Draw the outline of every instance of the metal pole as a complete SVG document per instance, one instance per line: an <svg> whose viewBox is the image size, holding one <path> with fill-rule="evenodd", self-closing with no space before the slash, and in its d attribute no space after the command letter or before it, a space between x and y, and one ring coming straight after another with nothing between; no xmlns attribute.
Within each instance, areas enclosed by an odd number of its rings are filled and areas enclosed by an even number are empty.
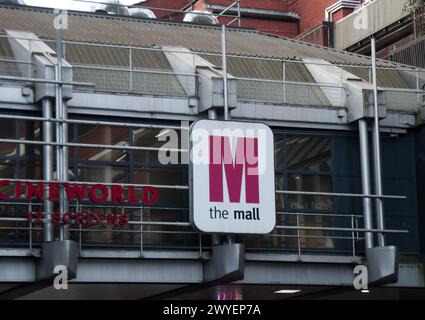
<svg viewBox="0 0 425 320"><path fill-rule="evenodd" d="M224 91L224 119L225 121L229 120L228 99L228 87L227 66L227 59L226 38L226 26L222 24L222 60L223 70L222 68L223 73ZM234 235L228 235L227 234L226 239L227 244L231 244L235 243L235 239Z"/></svg>
<svg viewBox="0 0 425 320"><path fill-rule="evenodd" d="M363 120L359 120L359 127L360 149L361 170L362 190L362 194L368 195L371 193L370 180L369 152L368 135L368 126L366 120L362 119ZM371 198L363 198L363 204L364 226L365 229L372 229L372 202ZM366 231L365 236L365 245L366 249L373 247L373 238L372 233Z"/></svg>
<svg viewBox="0 0 425 320"><path fill-rule="evenodd" d="M381 157L380 134L379 121L378 98L378 91L376 61L376 45L375 38L371 38L372 58L372 78L373 84L374 106L374 121L373 134L374 164L375 186L375 193L379 196L383 195L382 188L382 178ZM377 228L384 230L384 215L383 202L381 198L376 199L377 223ZM385 241L384 234L378 234L378 246L385 246Z"/></svg>
<svg viewBox="0 0 425 320"><path fill-rule="evenodd" d="M44 224L44 241L47 242L53 241L53 225L51 222L51 215L53 211L53 207L52 202L48 200L49 188L49 184L47 184L45 188L45 196L44 205L45 217L46 221ZM48 181L48 182L52 180L53 166L53 147L47 144L43 146L43 180ZM44 121L42 125L43 125L43 141L48 142L52 142L52 122L48 121ZM42 101L42 108L43 118L52 118L52 101L47 98Z"/></svg>
<svg viewBox="0 0 425 320"><path fill-rule="evenodd" d="M57 60L55 76L55 80L59 82L62 80L62 37L61 28L57 26L56 31L56 54ZM57 148L56 160L57 168L56 166L57 178L58 181L63 181L64 163L64 150L63 145L58 145ZM60 83L56 85L56 119L62 120L64 111L63 109L62 86ZM64 144L64 130L63 132L64 125L60 122L56 122L56 141L60 144ZM60 200L59 209L62 217L65 212L65 196L63 188L61 188L60 196ZM61 225L60 230L60 240L62 241L66 239L65 229L63 225Z"/></svg>
<svg viewBox="0 0 425 320"><path fill-rule="evenodd" d="M132 52L132 48L129 48L129 91L132 92L133 92L133 69Z"/></svg>
<svg viewBox="0 0 425 320"><path fill-rule="evenodd" d="M240 0L237 0L238 4L237 8L238 12L238 26L241 27L241 11Z"/></svg>
<svg viewBox="0 0 425 320"><path fill-rule="evenodd" d="M417 100L418 98L418 106L420 109L421 103L421 96L420 89L419 72L419 68L417 68L416 71L416 88L418 95Z"/></svg>
<svg viewBox="0 0 425 320"><path fill-rule="evenodd" d="M215 109L209 109L208 112L208 118L211 120L217 120L217 113Z"/></svg>
<svg viewBox="0 0 425 320"><path fill-rule="evenodd" d="M62 157L63 155L62 166L62 181L68 182L69 178L69 174L68 170L69 166L69 149L66 145L61 148L63 148ZM61 190L62 194L62 201L64 210L64 214L69 211L69 205L63 184ZM63 143L68 143L68 125L66 122L62 122L62 129L63 133L62 135ZM62 120L67 120L68 114L68 107L66 102L62 102ZM65 240L69 238L69 225L65 223L62 227Z"/></svg>
<svg viewBox="0 0 425 320"><path fill-rule="evenodd" d="M227 71L227 67L226 46L226 26L222 24L222 68L223 76L224 96L224 120L227 121L228 119L228 86Z"/></svg>
<svg viewBox="0 0 425 320"><path fill-rule="evenodd" d="M217 113L216 109L212 108L208 110L208 118L211 120L217 120ZM219 245L221 241L220 237L221 236L217 234L213 234L212 237L212 246L214 246Z"/></svg>
<svg viewBox="0 0 425 320"><path fill-rule="evenodd" d="M286 103L286 99L287 101L286 96L286 61L283 61L282 69L283 75L282 80L283 78L283 101L285 105Z"/></svg>

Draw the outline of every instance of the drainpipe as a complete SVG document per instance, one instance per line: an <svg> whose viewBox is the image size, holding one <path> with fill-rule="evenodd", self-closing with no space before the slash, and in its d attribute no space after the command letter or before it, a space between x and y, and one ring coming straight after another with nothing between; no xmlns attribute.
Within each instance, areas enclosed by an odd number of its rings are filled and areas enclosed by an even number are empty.
<svg viewBox="0 0 425 320"><path fill-rule="evenodd" d="M222 66L223 66L222 70L223 74L224 96L224 121L226 121L230 119L229 109L228 104L228 81L227 60L226 38L226 26L222 24ZM235 243L235 236L233 235L226 235L226 243L230 245L231 244Z"/></svg>
<svg viewBox="0 0 425 320"><path fill-rule="evenodd" d="M368 125L366 119L360 119L359 122L359 135L360 149L361 171L362 189L362 193L366 195L370 195L371 193L370 175L369 154L368 131ZM371 198L363 198L363 204L364 226L365 229L372 229L372 203ZM365 245L366 249L373 248L373 236L371 232L365 232Z"/></svg>
<svg viewBox="0 0 425 320"><path fill-rule="evenodd" d="M44 229L44 241L47 242L53 241L53 225L51 221L51 215L53 211L52 203L49 199L49 182L52 181L53 165L53 160L52 145L43 145L43 180L46 182L44 198L45 198L44 203L45 218ZM52 100L49 98L44 98L42 101L42 110L43 118L47 119L51 119L52 115ZM43 140L45 143L52 142L52 122L48 121L43 121Z"/></svg>
<svg viewBox="0 0 425 320"><path fill-rule="evenodd" d="M68 173L69 163L68 159L69 153L69 149L67 146L63 146L62 157L63 155L62 164L62 181L68 182L69 178L69 171ZM63 122L62 127L62 139L63 143L68 143L68 124ZM68 117L68 106L66 101L63 101L62 106L62 119L67 121ZM63 207L65 213L69 212L69 205L68 200L66 196L64 187L62 188L63 194ZM62 225L63 239L68 240L70 236L69 233L69 225L67 224Z"/></svg>
<svg viewBox="0 0 425 320"><path fill-rule="evenodd" d="M376 58L376 42L374 37L371 41L372 59L372 75L373 87L374 109L373 143L374 157L375 192L379 196L383 196L382 183L381 151L380 140L379 113L378 108L378 86L377 81ZM383 231L384 227L384 214L383 203L382 198L377 198L376 201L377 223L377 228ZM378 244L381 248L385 246L385 239L383 233L378 233Z"/></svg>
<svg viewBox="0 0 425 320"><path fill-rule="evenodd" d="M64 172L68 173L68 158L65 159L65 154L67 157L67 149L61 145L57 147L57 167L56 169L58 181L65 181ZM55 73L56 81L62 81L62 38L61 27L56 28L56 49L57 63ZM62 120L65 118L66 106L63 100L62 84L56 84L56 120ZM62 144L67 142L67 132L65 132L66 125L61 122L56 122L56 131L57 135L56 138L58 143ZM68 207L64 188L61 184L60 193L60 208L61 222ZM61 241L69 239L68 228L65 224L60 225L60 239Z"/></svg>
<svg viewBox="0 0 425 320"><path fill-rule="evenodd" d="M217 110L214 108L212 108L208 110L208 119L213 120L217 120ZM213 234L212 237L212 245L213 247L217 245L221 244L221 238L219 234Z"/></svg>
<svg viewBox="0 0 425 320"><path fill-rule="evenodd" d="M222 24L222 37L221 35L222 41L222 65L224 92L224 120L227 121L229 117L228 106L228 85L227 68L227 64L226 43L226 26Z"/></svg>

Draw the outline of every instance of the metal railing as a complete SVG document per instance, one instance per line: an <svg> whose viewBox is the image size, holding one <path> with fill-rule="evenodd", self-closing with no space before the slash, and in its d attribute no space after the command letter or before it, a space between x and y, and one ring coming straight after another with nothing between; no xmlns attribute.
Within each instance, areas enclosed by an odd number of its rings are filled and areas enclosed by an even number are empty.
<svg viewBox="0 0 425 320"><path fill-rule="evenodd" d="M333 28L332 23L328 22L322 22L313 28L302 33L296 36L295 39L301 41L315 44L323 46L332 47L333 45Z"/></svg>
<svg viewBox="0 0 425 320"><path fill-rule="evenodd" d="M102 54L110 55L118 63L114 65L97 65L84 63L72 62L74 82L65 84L74 84L74 90L81 91L93 91L131 93L143 95L159 95L189 97L197 97L198 77L196 73L180 73L174 72L164 56L166 52L190 55L186 61L192 61L195 70L195 55L207 56L213 59L220 58L220 54L200 52L183 52L178 50L155 48L142 48L131 46L124 46L89 43L74 41L63 41L65 57L73 52L75 59L83 61L86 50L95 50L91 53L97 56L101 61L110 63ZM330 67L329 63L317 61L308 61L248 56L244 57L227 54L228 59L241 59L245 61L237 64L236 68L246 68L246 62L250 70L262 69L262 63L271 64L262 70L256 71L249 77L237 76L237 100L294 105L305 105L331 107L341 107L345 106L347 94L342 78L334 83L316 83L311 77L308 66L323 66ZM10 83L44 82L55 83L54 80L32 78L34 65L32 61L18 60L8 57L0 57L0 81ZM420 85L425 81L423 70L400 66L389 66L379 66L378 70L387 70L416 72L417 82L416 90L421 91ZM388 99L389 102L399 101L400 102L413 101L411 89L394 88L401 94L393 99ZM28 47L34 46L33 42L40 41L52 46L54 42L48 39L37 40L16 38L15 39L29 41ZM342 71L346 67L357 69L366 66L338 64L333 66ZM259 78L255 73L264 71L271 74L265 74L263 78ZM298 73L296 81L291 81L294 77L294 72ZM6 35L0 35L3 38L10 38ZM388 92L389 97L396 96ZM97 50L105 50L104 54ZM418 96L422 93L417 91ZM400 109L398 105L394 108Z"/></svg>
<svg viewBox="0 0 425 320"><path fill-rule="evenodd" d="M73 239L79 242L80 250L96 247L105 250L113 249L117 246L138 252L143 256L144 252L160 248L164 250L194 250L200 253L211 248L211 241L191 227L187 207L168 207L159 205L151 206L112 203L96 204L85 198L81 201L76 200L69 204L71 213L97 213L128 214L129 220L128 225L116 224L71 224L70 230L73 234ZM272 251L281 254L296 252L301 262L304 254L313 254L317 249L321 253L339 253L359 257L363 251L363 233L404 234L407 230L392 230L364 229L363 224L363 215L348 213L317 212L313 209L301 212L296 210L278 210L276 214L278 223L271 234L260 236L250 235L241 240L245 243L249 251ZM30 200L1 200L2 213L0 217L0 245L7 248L20 245L28 248L28 254L34 253L33 249L41 244L44 219L35 219L36 213L43 212L42 200L32 199ZM314 192L283 190L276 190L276 194L305 196L359 198L376 198L379 196L350 193ZM159 189L182 190L188 192L190 186L182 185L151 185ZM126 187L131 186L142 189L147 184L111 183L103 183L108 186L118 185ZM26 182L36 183L47 182L42 180L8 179L9 183ZM385 195L379 198L396 200L407 199L403 196ZM69 181L70 184L83 184L92 185L98 182ZM32 215L34 219L28 219L28 213Z"/></svg>
<svg viewBox="0 0 425 320"><path fill-rule="evenodd" d="M81 250L96 247L103 250L114 249L118 245L122 248L139 252L142 257L144 252L160 248L164 250L194 250L199 252L201 257L203 250L211 250L211 241L202 234L193 230L188 218L181 220L176 216L174 220L164 220L164 215L160 213L154 214L156 210L171 212L172 210L187 211L187 208L162 208L115 205L70 204L70 210L87 213L100 208L118 209L122 212L131 209L137 211L137 216L134 211L130 215L139 219L129 221L127 225L92 225L72 224L70 229ZM303 212L294 212L278 211L277 216L281 222L277 224L272 233L264 236L244 236L244 241L249 251L271 251L282 254L295 252L302 261L302 255L318 253L339 253L343 255L349 254L355 257L362 256L363 248L361 241L365 240L362 235L366 232L392 234L402 234L408 232L404 230L387 230L367 229L363 228L363 216L356 214L342 214ZM12 243L6 239L0 239L2 247L14 247L19 244L27 247L29 254L33 253L33 249L42 243L41 237L44 220L37 221L24 218L2 216L0 220L0 234L9 231ZM30 202L9 202L1 201L0 205L21 206L26 206L29 213L41 210L42 204ZM149 221L144 215L149 212Z"/></svg>
<svg viewBox="0 0 425 320"><path fill-rule="evenodd" d="M99 225L87 226L79 224L70 226L74 239L79 241L80 249L98 246L106 250L114 248L118 245L141 253L156 248L171 250L195 250L201 252L211 246L211 241L192 229L189 220L187 207L174 207L159 205L152 207L107 203L103 205L97 205L85 200L81 203L70 203L70 212L90 212L94 210L109 210L113 213L122 212L129 212L130 220L128 226L118 225ZM361 217L353 214L315 213L312 208L311 212L297 212L277 211L278 225L270 235L262 236L246 236L244 240L249 250L273 250L279 253L297 252L301 261L302 255L318 249L327 252L349 252L356 256L360 253L357 244L363 239L360 235L366 232L377 233L406 233L402 230L370 230L362 228ZM28 247L29 253L33 253L33 248L42 241L43 225L25 218L26 212L43 212L43 204L39 201L9 201L1 200L0 204L3 208L0 218L0 229L4 239L3 245L10 246L20 244ZM110 125L156 129L164 129L168 126L151 124L137 124L103 121L46 119L38 117L6 115L0 115L0 118L40 121L47 121L77 124ZM291 191L287 190L275 190L278 195L295 195L325 197L368 198L377 198L377 195L371 195L347 193ZM153 151L159 151L158 147L103 144L74 143L65 144L70 147L83 147L101 149L111 149ZM111 186L118 185L128 187L142 188L148 185L160 189L189 192L189 186L181 185L114 183L107 182L103 185ZM33 140L1 139L0 143L51 145L54 143ZM9 183L20 182L40 183L49 181L22 179L8 179ZM54 181L60 183L83 184L92 185L99 182L71 181ZM385 195L379 197L385 199L406 199L402 196ZM187 127L169 126L174 129L188 130ZM175 149L175 152L188 152L188 149ZM346 243L341 248L341 243Z"/></svg>
<svg viewBox="0 0 425 320"><path fill-rule="evenodd" d="M263 102L297 105L325 106L344 107L347 95L345 87L330 84L326 84L302 82L269 80L246 78L237 78L237 99L246 101Z"/></svg>
<svg viewBox="0 0 425 320"><path fill-rule="evenodd" d="M196 97L196 75L192 74L180 74L172 72L149 70L141 70L126 68L121 68L105 66L79 65L73 65L73 76L76 81L95 83L93 90L100 91L121 92L126 93L143 94ZM88 88L77 87L76 90L84 90Z"/></svg>

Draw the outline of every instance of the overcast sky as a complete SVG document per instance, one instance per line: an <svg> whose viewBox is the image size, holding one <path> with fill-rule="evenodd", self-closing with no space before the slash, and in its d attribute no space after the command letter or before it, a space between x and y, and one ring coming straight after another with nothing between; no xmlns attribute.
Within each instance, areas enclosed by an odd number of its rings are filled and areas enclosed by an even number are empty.
<svg viewBox="0 0 425 320"><path fill-rule="evenodd" d="M64 9L83 11L92 11L95 4L96 0L86 0L88 1L80 0L81 1L75 0L23 0L27 5L34 6L46 7ZM120 3L124 5L129 5L137 3L142 2L141 0L137 1L131 0L120 0ZM110 2L108 1L100 0L96 2Z"/></svg>

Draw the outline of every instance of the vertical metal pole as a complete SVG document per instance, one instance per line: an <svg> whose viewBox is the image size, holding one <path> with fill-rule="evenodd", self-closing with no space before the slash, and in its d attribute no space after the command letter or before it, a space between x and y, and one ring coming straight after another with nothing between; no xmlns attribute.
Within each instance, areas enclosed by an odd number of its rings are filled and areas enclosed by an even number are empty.
<svg viewBox="0 0 425 320"><path fill-rule="evenodd" d="M47 182L45 186L45 191L44 210L45 214L44 219L45 219L44 228L44 241L47 242L53 241L53 231L54 233L53 225L51 221L51 215L53 210L53 206L52 202L48 200L49 188L49 182L52 181L53 175L53 146L46 144L43 147L43 179ZM48 121L43 121L43 141L47 143L52 142L52 122L47 120ZM51 119L52 115L52 101L46 97L42 102L42 110L43 118L47 119Z"/></svg>
<svg viewBox="0 0 425 320"><path fill-rule="evenodd" d="M32 246L33 248L32 241L32 231L33 233L32 226L32 217L29 222L29 254L32 255L33 253ZM32 203L30 202L28 206L28 212L32 214Z"/></svg>
<svg viewBox="0 0 425 320"><path fill-rule="evenodd" d="M370 176L369 154L368 133L368 126L366 120L362 119L363 120L359 120L359 134L361 170L362 189L362 193L366 195L371 195ZM363 198L363 204L364 226L365 229L372 229L372 203L371 198ZM373 236L371 232L365 232L365 245L366 249L373 247Z"/></svg>
<svg viewBox="0 0 425 320"><path fill-rule="evenodd" d="M226 42L226 26L222 24L222 68L223 76L224 96L224 120L227 121L228 119L228 88L227 67L227 63Z"/></svg>
<svg viewBox="0 0 425 320"><path fill-rule="evenodd" d="M140 228L140 256L143 256L143 250L144 252L143 247L143 208L141 208L140 211L140 223L141 221Z"/></svg>
<svg viewBox="0 0 425 320"><path fill-rule="evenodd" d="M297 231L297 235L298 257L299 261L303 260L302 259L301 254L301 247L300 230L300 223L299 214L297 211L296 215Z"/></svg>
<svg viewBox="0 0 425 320"><path fill-rule="evenodd" d="M129 51L129 91L132 92L133 92L133 70L132 53L132 49L130 46Z"/></svg>
<svg viewBox="0 0 425 320"><path fill-rule="evenodd" d="M286 99L287 101L286 96L286 62L287 61L283 60L282 70L283 74L283 103L286 104Z"/></svg>
<svg viewBox="0 0 425 320"><path fill-rule="evenodd" d="M62 80L62 37L61 30L60 26L56 28L56 54L57 60L55 76L57 82ZM57 160L56 162L57 166L56 170L57 174L57 181L63 181L64 163L64 151L63 147L59 145L57 148L57 155L56 153ZM63 105L62 90L62 86L60 83L56 85L56 119L61 120L63 116ZM56 128L56 138L57 142L61 144L64 143L63 130L63 123L57 121ZM64 193L63 188L61 186L60 193L60 200L59 207L62 221L62 219L65 212ZM60 230L60 240L62 241L66 239L66 234L65 230L64 225L61 225Z"/></svg>
<svg viewBox="0 0 425 320"><path fill-rule="evenodd" d="M342 65L340 65L340 84L341 90L340 95L341 99L340 102L340 106L344 106L344 92L345 94L344 85L344 71Z"/></svg>
<svg viewBox="0 0 425 320"><path fill-rule="evenodd" d="M63 158L62 163L62 181L68 182L69 178L69 171L68 173L69 165L69 146L63 146L63 150L62 154ZM62 194L62 200L65 214L69 211L69 203L65 191L64 187L61 188ZM62 125L62 129L63 133L62 135L63 143L68 143L68 125L65 121ZM67 102L62 102L62 119L67 121L68 117L68 107ZM64 223L63 227L64 239L69 239L69 225Z"/></svg>
<svg viewBox="0 0 425 320"><path fill-rule="evenodd" d="M224 96L224 119L225 121L229 120L228 98L228 84L227 59L226 38L226 26L222 24L222 56L223 74ZM234 235L228 235L227 234L226 239L227 244L231 244L235 243L235 239Z"/></svg>
<svg viewBox="0 0 425 320"><path fill-rule="evenodd" d="M379 121L378 98L377 70L376 61L376 45L375 38L371 38L372 58L372 74L373 84L374 106L374 125L373 129L374 163L375 187L375 191L378 196L382 196L383 193L382 188L382 178L381 157L380 134ZM377 228L382 230L385 228L384 224L384 217L383 202L382 198L376 198L377 224ZM385 246L385 239L383 233L378 233L378 246Z"/></svg>
<svg viewBox="0 0 425 320"><path fill-rule="evenodd" d="M30 38L28 41L28 48L29 46L28 55L29 53L28 62L28 76L30 79L33 75L32 72L33 64L31 63L32 61L32 41Z"/></svg>
<svg viewBox="0 0 425 320"><path fill-rule="evenodd" d="M217 120L217 112L214 108L208 110L208 119L213 120ZM220 235L216 234L213 234L212 237L212 246L214 246L220 244Z"/></svg>
<svg viewBox="0 0 425 320"><path fill-rule="evenodd" d="M217 120L217 113L215 109L209 109L208 112L208 119L213 120Z"/></svg>
<svg viewBox="0 0 425 320"><path fill-rule="evenodd" d="M419 72L419 68L417 68L416 73L416 84L417 92L418 106L420 109L422 101L421 100L420 87Z"/></svg>
<svg viewBox="0 0 425 320"><path fill-rule="evenodd" d="M351 214L351 227L353 231L352 232L352 253L354 259L355 256L355 240L354 223L354 216L355 215Z"/></svg>
<svg viewBox="0 0 425 320"><path fill-rule="evenodd" d="M238 26L241 27L241 13L240 0L237 0L238 4L237 8L238 12Z"/></svg>

